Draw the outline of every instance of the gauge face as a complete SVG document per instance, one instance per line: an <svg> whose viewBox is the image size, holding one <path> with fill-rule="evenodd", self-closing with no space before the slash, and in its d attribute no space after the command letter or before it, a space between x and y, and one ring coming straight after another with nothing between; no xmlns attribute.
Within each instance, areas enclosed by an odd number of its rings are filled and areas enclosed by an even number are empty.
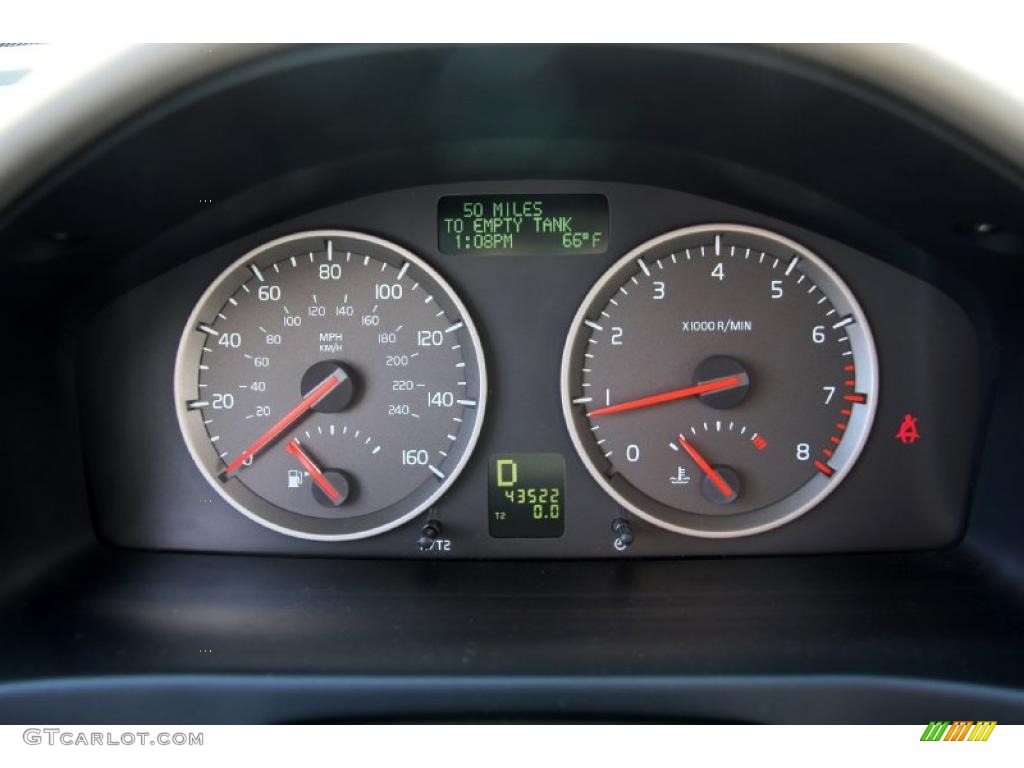
<svg viewBox="0 0 1024 768"><path fill-rule="evenodd" d="M486 377L479 339L466 309L442 278L416 255L384 240L352 232L328 230L293 234L258 247L230 266L207 290L190 317L180 344L174 377L177 414L189 450L208 481L234 507L257 522L285 534L311 539L338 540L366 537L397 526L427 508L450 486L465 464L479 434L486 398Z"/></svg>
<svg viewBox="0 0 1024 768"><path fill-rule="evenodd" d="M873 420L877 390L877 360L869 326L856 300L835 272L807 248L769 231L738 225L708 225L677 230L641 245L616 263L591 290L576 316L562 359L562 408L575 445L592 476L620 503L649 522L679 533L710 538L749 535L782 525L814 507L840 483L859 456Z"/></svg>

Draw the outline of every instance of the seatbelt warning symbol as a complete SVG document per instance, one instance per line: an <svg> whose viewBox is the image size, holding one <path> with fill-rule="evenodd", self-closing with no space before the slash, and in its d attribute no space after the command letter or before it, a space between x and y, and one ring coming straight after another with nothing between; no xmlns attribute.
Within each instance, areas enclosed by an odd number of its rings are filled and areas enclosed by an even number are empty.
<svg viewBox="0 0 1024 768"><path fill-rule="evenodd" d="M899 441L906 445L913 444L921 438L917 427L917 418L910 414L906 414L895 437Z"/></svg>

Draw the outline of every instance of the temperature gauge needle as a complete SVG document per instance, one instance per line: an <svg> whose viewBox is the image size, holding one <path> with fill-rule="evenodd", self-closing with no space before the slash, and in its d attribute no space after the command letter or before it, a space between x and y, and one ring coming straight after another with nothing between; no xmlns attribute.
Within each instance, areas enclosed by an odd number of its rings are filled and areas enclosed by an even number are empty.
<svg viewBox="0 0 1024 768"><path fill-rule="evenodd" d="M333 372L318 385L291 410L246 449L240 453L238 457L228 465L224 474L229 477L237 472L246 461L264 448L292 425L338 386L344 380L344 372L337 370Z"/></svg>
<svg viewBox="0 0 1024 768"><path fill-rule="evenodd" d="M731 499L736 497L736 492L721 475L697 450L683 435L679 435L679 443L692 459L711 481L722 495L727 499Z"/></svg>
<svg viewBox="0 0 1024 768"><path fill-rule="evenodd" d="M745 386L749 385L749 377L745 374L740 374L707 381L688 387L645 397L592 410L587 415L591 417L599 416L644 408L664 403Z"/></svg>
<svg viewBox="0 0 1024 768"><path fill-rule="evenodd" d="M302 448L297 438L295 438L285 445L285 450L291 455L296 458L299 463L310 475L315 482L334 504L338 504L341 500L341 493L334 487L316 464Z"/></svg>

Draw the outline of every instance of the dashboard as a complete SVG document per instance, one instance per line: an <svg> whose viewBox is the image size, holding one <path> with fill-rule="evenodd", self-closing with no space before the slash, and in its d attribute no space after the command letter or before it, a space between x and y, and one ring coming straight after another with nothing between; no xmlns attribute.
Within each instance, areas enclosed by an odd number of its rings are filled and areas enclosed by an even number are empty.
<svg viewBox="0 0 1024 768"><path fill-rule="evenodd" d="M298 217L201 255L116 299L83 334L83 429L101 533L110 543L137 548L409 557L622 557L741 553L830 552L944 546L963 528L970 452L978 415L978 356L973 323L955 301L919 277L815 233L719 201L647 186L596 182L522 181L416 187L364 197ZM180 429L154 430L150 413L174 408ZM929 330L918 334L905 322L909 313ZM108 402L117 402L120 418L109 418Z"/></svg>
<svg viewBox="0 0 1024 768"><path fill-rule="evenodd" d="M946 84L961 82L937 62L900 47L618 46L340 46L222 46L214 58L182 46L140 46L11 127L0 167L0 315L9 331L0 541L0 720L8 722L299 722L493 719L778 722L929 722L939 704L957 717L1024 721L1024 524L1019 501L1022 346L1015 329L1024 245L1019 223L1024 187L1015 153L962 116L987 125L981 86L943 110L881 66L904 57Z"/></svg>

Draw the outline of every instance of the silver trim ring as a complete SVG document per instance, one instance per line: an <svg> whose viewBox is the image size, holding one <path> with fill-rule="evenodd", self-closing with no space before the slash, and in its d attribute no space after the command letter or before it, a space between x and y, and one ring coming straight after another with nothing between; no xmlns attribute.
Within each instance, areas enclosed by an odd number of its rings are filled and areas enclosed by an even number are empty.
<svg viewBox="0 0 1024 768"><path fill-rule="evenodd" d="M176 355L174 374L174 404L180 430L191 457L207 481L225 501L248 518L261 525L282 534L307 540L328 541L357 540L377 535L406 523L430 507L446 492L460 475L473 452L480 434L486 409L488 388L486 370L481 341L475 325L466 307L447 281L423 259L399 245L375 236L348 230L321 229L300 232L278 238L250 250L223 270L200 297L186 322ZM473 345L478 375L478 387L475 423L461 457L445 479L429 497L413 509L386 523L366 530L337 534L317 534L285 527L263 518L232 497L217 478L214 469L222 463L208 442L200 442L192 433L194 426L188 422L200 417L198 411L190 411L186 406L187 401L198 398L198 369L190 365L190 358L197 360L202 344L199 334L194 332L209 301L225 284L230 277L270 249L294 241L309 238L345 238L364 242L392 252L411 263L433 280L458 312Z"/></svg>
<svg viewBox="0 0 1024 768"><path fill-rule="evenodd" d="M651 524L672 532L702 538L734 538L758 534L781 526L805 514L833 492L854 466L864 447L874 422L878 398L878 359L870 327L858 302L844 281L825 261L804 246L771 230L741 224L717 223L691 226L673 230L638 245L613 264L598 280L587 294L575 315L568 333L562 357L560 384L563 416L571 439L581 460L593 478L620 505ZM864 388L869 395L866 409L855 409L847 433L856 432L856 440L843 440L836 453L843 463L830 478L815 478L782 499L761 509L743 514L770 518L765 522L734 530L704 530L675 524L660 518L634 503L617 491L593 462L575 427L570 385L573 377L572 359L588 313L613 278L649 251L673 239L706 233L721 233L729 231L768 239L791 249L823 272L838 291L838 295L827 294L835 306L844 307L855 316L863 337L855 347L851 336L857 377L865 376ZM795 496L799 502L793 510L773 518L772 510Z"/></svg>

